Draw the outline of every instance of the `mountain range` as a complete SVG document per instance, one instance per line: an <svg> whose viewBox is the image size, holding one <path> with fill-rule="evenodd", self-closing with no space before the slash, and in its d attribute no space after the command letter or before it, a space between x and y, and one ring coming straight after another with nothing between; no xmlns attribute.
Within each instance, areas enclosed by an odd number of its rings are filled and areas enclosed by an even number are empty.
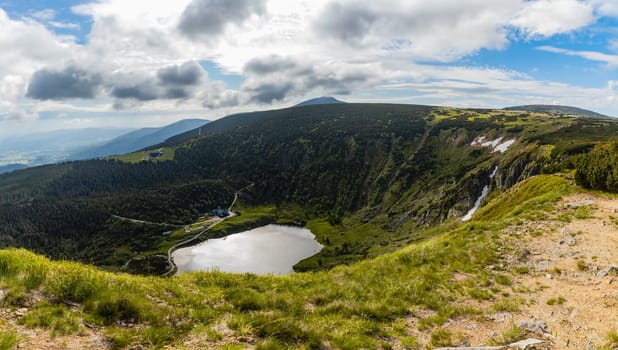
<svg viewBox="0 0 618 350"><path fill-rule="evenodd" d="M208 123L208 120L198 119L184 119L163 127L153 128L144 128L127 133L117 137L103 144L87 148L73 154L71 158L77 160L103 157L120 154L130 153L157 144L166 140L171 137L202 126Z"/></svg>

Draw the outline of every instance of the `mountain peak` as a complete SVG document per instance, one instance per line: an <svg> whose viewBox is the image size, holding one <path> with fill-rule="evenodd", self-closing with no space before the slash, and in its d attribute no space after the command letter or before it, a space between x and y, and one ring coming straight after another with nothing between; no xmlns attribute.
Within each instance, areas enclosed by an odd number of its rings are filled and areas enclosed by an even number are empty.
<svg viewBox="0 0 618 350"><path fill-rule="evenodd" d="M320 97L307 100L300 103L294 106L294 107L298 107L314 105L333 104L345 104L346 102L341 101L333 97L329 96L322 96L324 97Z"/></svg>

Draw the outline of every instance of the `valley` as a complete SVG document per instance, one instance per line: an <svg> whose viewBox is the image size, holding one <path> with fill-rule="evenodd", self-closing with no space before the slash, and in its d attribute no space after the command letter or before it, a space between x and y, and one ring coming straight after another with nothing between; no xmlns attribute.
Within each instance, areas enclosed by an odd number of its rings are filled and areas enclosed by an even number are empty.
<svg viewBox="0 0 618 350"><path fill-rule="evenodd" d="M150 278L113 274L70 262L54 262L21 250L0 251L0 265L5 286L2 290L4 323L0 327L3 332L18 332L23 345L56 347L59 341L70 347L125 347L135 342L171 348L263 348L320 346L326 348L387 347L409 349L458 345L502 344L529 337L540 339L553 350L612 344L612 316L617 314L616 295L612 294L613 272L606 267L615 265L614 252L618 229L612 221L618 202L615 198L582 191L569 180L558 176L541 175L530 178L494 199L467 223L440 225L425 233L423 240L392 253L325 272L296 274L285 277L230 274L216 272L183 274L172 279ZM54 320L47 331L26 329L27 324L42 324L44 319ZM55 303L53 299L71 301L68 307ZM54 314L65 316L55 321Z"/></svg>
<svg viewBox="0 0 618 350"><path fill-rule="evenodd" d="M173 149L173 157L156 161L140 161L133 155L39 167L0 176L0 231L5 247L23 247L49 258L16 248L0 250L3 323L0 334L18 333L23 344L49 339L50 344L77 344L80 336L85 347L252 348L383 348L410 349L508 343L535 337L554 350L611 344L615 296L611 292L614 270L599 278L597 274L614 265L615 197L578 186L607 191L614 188L610 171L600 174L593 169L612 167L616 159L609 156L618 137L617 121L540 112L462 109L403 105L332 104L235 115L207 124L198 132L172 138L152 149ZM225 273L216 271L175 274L171 257L186 265L184 253L203 241L236 243L236 234L271 224L305 226L321 246L292 267L297 272L285 276ZM203 216L219 206L234 212L224 219ZM587 297L598 301L594 308L584 307ZM238 260L239 250L230 259Z"/></svg>

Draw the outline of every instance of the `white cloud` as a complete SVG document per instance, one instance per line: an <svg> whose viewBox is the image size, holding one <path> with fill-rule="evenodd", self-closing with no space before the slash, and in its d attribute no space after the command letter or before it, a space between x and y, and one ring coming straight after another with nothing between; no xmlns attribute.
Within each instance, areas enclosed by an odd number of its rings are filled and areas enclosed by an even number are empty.
<svg viewBox="0 0 618 350"><path fill-rule="evenodd" d="M64 22L54 21L50 21L46 23L52 27L62 29L78 30L82 27L78 24L76 23Z"/></svg>
<svg viewBox="0 0 618 350"><path fill-rule="evenodd" d="M510 23L524 33L528 38L541 37L548 37L556 34L569 32L581 28L595 22L594 9L590 4L576 0L538 0L527 2L523 8L517 13Z"/></svg>
<svg viewBox="0 0 618 350"><path fill-rule="evenodd" d="M594 51L582 51L559 48L551 46L541 46L537 48L543 51L574 56L580 57L588 60L606 63L608 65L613 67L618 66L618 55L612 55Z"/></svg>
<svg viewBox="0 0 618 350"><path fill-rule="evenodd" d="M595 6L597 13L602 16L614 17L618 17L618 3L614 0L590 0L589 3Z"/></svg>
<svg viewBox="0 0 618 350"><path fill-rule="evenodd" d="M39 20L46 21L53 20L56 16L56 12L52 9L45 9L40 11L34 12L30 15L34 18Z"/></svg>
<svg viewBox="0 0 618 350"><path fill-rule="evenodd" d="M27 122L37 120L39 117L37 113L30 113L23 110L17 109L13 109L3 114L3 120L9 121L20 122Z"/></svg>

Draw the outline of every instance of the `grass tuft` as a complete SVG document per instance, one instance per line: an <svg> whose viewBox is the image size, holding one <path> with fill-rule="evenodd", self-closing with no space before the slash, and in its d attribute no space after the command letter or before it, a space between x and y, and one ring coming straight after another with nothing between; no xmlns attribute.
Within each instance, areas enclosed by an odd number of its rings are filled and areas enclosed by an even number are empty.
<svg viewBox="0 0 618 350"><path fill-rule="evenodd" d="M0 350L10 350L16 348L19 343L19 337L16 332L10 331L6 332L0 331Z"/></svg>

